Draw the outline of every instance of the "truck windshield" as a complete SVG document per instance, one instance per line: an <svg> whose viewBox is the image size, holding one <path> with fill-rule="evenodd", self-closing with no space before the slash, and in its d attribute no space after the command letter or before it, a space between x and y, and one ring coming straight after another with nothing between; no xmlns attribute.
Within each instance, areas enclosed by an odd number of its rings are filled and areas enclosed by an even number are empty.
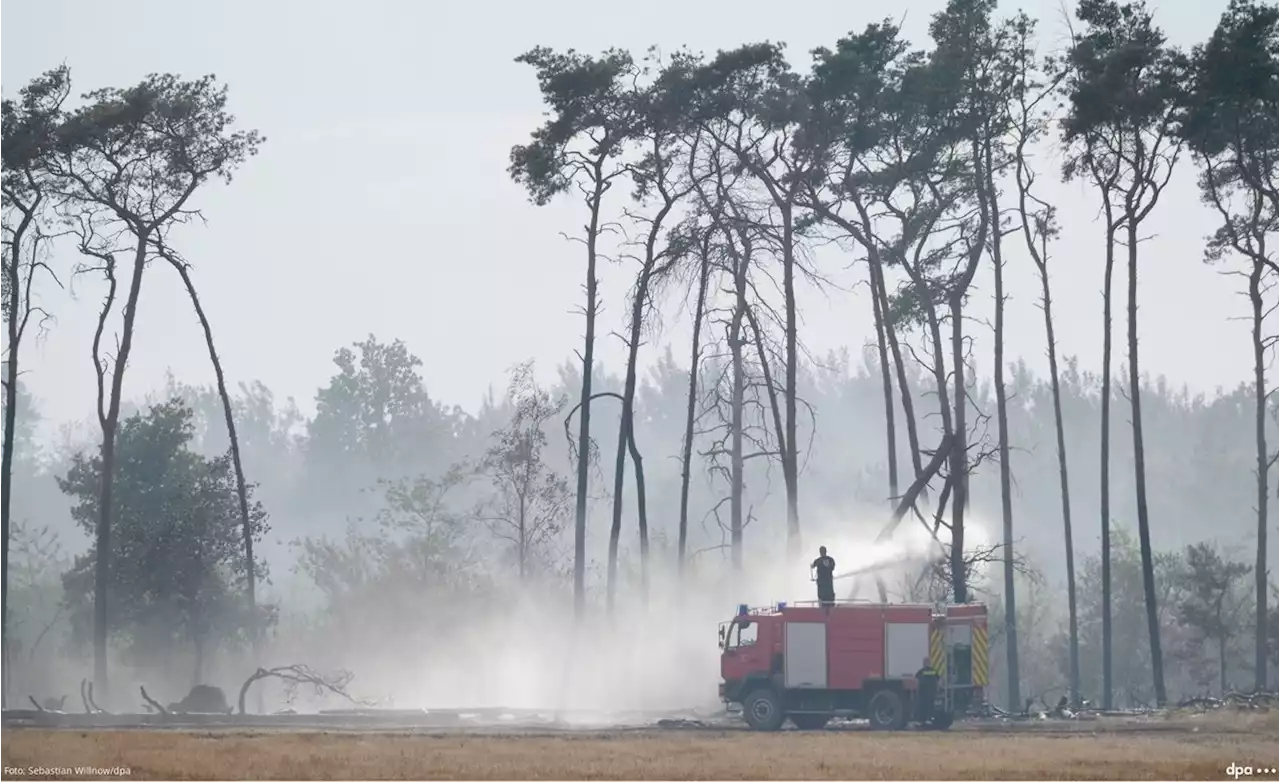
<svg viewBox="0 0 1280 782"><path fill-rule="evenodd" d="M757 638L758 628L754 621L744 625L736 622L731 629L729 641L729 646L734 647L738 647L751 645L755 643Z"/></svg>

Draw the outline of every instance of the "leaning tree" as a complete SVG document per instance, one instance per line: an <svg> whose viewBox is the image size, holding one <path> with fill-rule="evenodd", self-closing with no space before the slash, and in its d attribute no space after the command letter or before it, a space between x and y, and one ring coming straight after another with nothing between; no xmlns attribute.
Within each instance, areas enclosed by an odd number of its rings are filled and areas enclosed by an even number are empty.
<svg viewBox="0 0 1280 782"><path fill-rule="evenodd" d="M197 216L190 200L201 186L214 179L228 180L246 158L255 153L261 138L256 131L235 130L235 118L227 111L227 91L211 75L189 82L170 74L150 75L132 88L104 88L85 95L85 103L70 113L57 129L48 164L66 218L75 226L81 254L93 260L84 268L102 272L108 284L92 346L92 359L97 380L97 413L102 434L100 492L97 508L94 615L95 679L99 693L107 697L106 649L108 633L107 595L109 588L113 481L116 464L115 451L125 370L132 347L143 273L173 228ZM103 339L119 293L124 295L122 323L113 359L105 358Z"/></svg>

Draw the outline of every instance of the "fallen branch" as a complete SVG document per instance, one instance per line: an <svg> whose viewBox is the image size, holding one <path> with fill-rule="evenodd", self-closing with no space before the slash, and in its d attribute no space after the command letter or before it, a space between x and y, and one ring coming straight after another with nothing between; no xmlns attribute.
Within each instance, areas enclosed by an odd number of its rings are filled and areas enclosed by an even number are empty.
<svg viewBox="0 0 1280 782"><path fill-rule="evenodd" d="M37 706L41 711L61 713L65 713L64 708L67 695L64 695L57 698L51 696L45 697L41 703L37 703ZM37 702L32 696L28 696L33 703Z"/></svg>
<svg viewBox="0 0 1280 782"><path fill-rule="evenodd" d="M65 604L60 604L57 611L54 616L39 634L28 652L28 659L33 661L37 650L49 631L53 628L62 614L65 608Z"/></svg>
<svg viewBox="0 0 1280 782"><path fill-rule="evenodd" d="M28 698L38 711L43 712L47 711L43 707L34 697L29 695Z"/></svg>
<svg viewBox="0 0 1280 782"><path fill-rule="evenodd" d="M950 434L945 434L930 461L903 495L889 522L874 540L877 544L887 542L892 536L897 527L908 511L915 507L915 503L928 484L946 462L954 443L954 437Z"/></svg>
<svg viewBox="0 0 1280 782"><path fill-rule="evenodd" d="M87 697L89 705L93 708L95 713L105 714L109 712L98 706L94 697L94 689L92 681L87 681Z"/></svg>
<svg viewBox="0 0 1280 782"><path fill-rule="evenodd" d="M569 445L571 452L575 448L574 439L571 434L571 425L573 417L582 407L584 403L580 402L575 405L567 412L563 422L566 439ZM596 399L606 397L612 397L624 402L622 395L615 392L598 392L591 395L587 400L588 404Z"/></svg>
<svg viewBox="0 0 1280 782"><path fill-rule="evenodd" d="M889 521L874 540L876 544L884 543L891 539L894 532L908 511L915 510L915 503L933 478L946 462L954 443L954 437L950 434L944 434L930 461L918 475L902 496ZM887 588L881 575L877 573L873 576L880 601L887 602Z"/></svg>
<svg viewBox="0 0 1280 782"><path fill-rule="evenodd" d="M160 714L168 716L169 712L166 708L149 696L144 686L140 686L140 690L141 696L146 704Z"/></svg>
<svg viewBox="0 0 1280 782"><path fill-rule="evenodd" d="M354 677L349 671L341 670L327 675L316 671L305 665L297 664L267 669L260 668L247 678L240 690L238 700L238 714L246 715L246 697L251 685L258 681L268 678L278 678L285 682L290 693L300 685L310 685L318 696L329 691L357 705L365 706L370 704L355 698L346 692L346 688Z"/></svg>

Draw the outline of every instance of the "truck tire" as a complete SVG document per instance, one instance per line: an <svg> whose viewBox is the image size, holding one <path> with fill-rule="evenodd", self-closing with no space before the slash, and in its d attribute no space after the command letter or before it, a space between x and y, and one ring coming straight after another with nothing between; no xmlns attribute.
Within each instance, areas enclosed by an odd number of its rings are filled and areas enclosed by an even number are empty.
<svg viewBox="0 0 1280 782"><path fill-rule="evenodd" d="M928 724L930 728L937 730L948 730L952 725L954 721L954 713L949 711L938 711L933 715Z"/></svg>
<svg viewBox="0 0 1280 782"><path fill-rule="evenodd" d="M762 688L751 691L743 701L743 714L748 725L752 730L763 731L776 731L780 729L786 717L783 711L779 697L773 690Z"/></svg>
<svg viewBox="0 0 1280 782"><path fill-rule="evenodd" d="M878 730L901 730L905 725L907 717L904 700L899 692L891 689L881 689L874 694L867 705L867 717L872 728Z"/></svg>
<svg viewBox="0 0 1280 782"><path fill-rule="evenodd" d="M830 719L828 715L820 714L810 714L794 714L790 715L791 722L800 730L820 730L824 729Z"/></svg>

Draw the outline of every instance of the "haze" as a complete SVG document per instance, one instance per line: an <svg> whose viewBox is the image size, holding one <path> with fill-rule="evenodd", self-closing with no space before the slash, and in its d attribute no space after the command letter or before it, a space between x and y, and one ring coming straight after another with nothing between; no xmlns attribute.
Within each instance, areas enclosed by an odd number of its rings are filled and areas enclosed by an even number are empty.
<svg viewBox="0 0 1280 782"><path fill-rule="evenodd" d="M625 479L617 612L606 613L602 594L620 416L609 398L591 407L599 462L592 471L587 552L590 621L575 623L567 593L574 534L571 509L546 545L537 588L485 569L509 554L477 510L420 571L416 543L433 543L439 520L421 504L452 466L482 462L520 406L503 395L514 367L528 361L548 397L578 402L584 269L582 204L574 193L537 208L508 172L511 151L545 120L534 69L513 59L536 45L594 55L606 49L715 52L762 40L784 41L792 68L807 72L811 50L876 21L889 6L846 2L652 2L607 9L597 3L226 2L208 6L136 0L127 6L43 0L9 0L0 27L4 97L60 63L70 67L75 93L134 84L150 73L217 74L241 128L257 128L267 140L226 185L209 182L194 196L206 222L176 227L170 238L190 263L240 415L246 474L272 523L259 551L272 571L258 598L280 608L270 659L354 671L353 693L398 705L670 709L715 706L716 628L740 602L810 599L809 573L783 557L786 512L782 473L766 458L746 467L746 567L729 576L720 511L728 493L723 466L708 466L712 437L700 434L688 504L691 572L679 581L674 570L693 295L667 287L641 349L636 429L647 472L652 594L640 597L634 478ZM1183 160L1143 231L1139 309L1153 546L1172 563L1201 541L1250 564L1255 543L1250 322L1239 258L1207 266L1202 248L1221 220L1200 202L1195 165ZM863 254L829 241L812 246L814 262L833 284L800 286L802 395L799 501L804 556L823 542L845 571L876 564L897 600L945 600L920 574L939 559L935 544L910 517L894 542L873 544L888 515L883 401ZM23 643L41 643L32 628L56 627L57 661L29 660L21 670L22 696L61 692L90 669L61 601L70 560L91 544L55 480L100 446L90 348L104 285L84 274L64 291L45 283L38 300L56 319L22 346L22 384L39 414L35 459L15 478L13 518L57 532L61 547L32 578ZM1065 559L1039 277L1019 238L1006 242L1006 332L1015 521L1027 690L1062 684ZM1050 263L1076 524L1075 560L1088 621L1096 619L1099 538L1099 404L1103 230L1094 189L1061 182L1057 133L1037 151L1038 195L1056 206L1061 229ZM229 447L203 334L179 277L157 262L145 274L134 345L123 387L126 417L179 393L193 410L192 450L212 460ZM320 395L340 385L334 352L373 337L384 347L399 339L418 358L433 428L398 431L394 456L351 456L340 437L322 432ZM1117 266L1111 419L1112 518L1124 535L1137 529L1125 352L1124 272ZM602 262L595 390L620 393L634 262ZM206 662L203 649L124 667L123 682L158 682L177 698L195 676L237 687L253 661L230 644ZM975 409L994 417L991 268L984 256L966 307ZM1002 537L999 467L992 457L975 467L967 526L969 547L995 547ZM1147 643L1133 540L1120 536L1116 656ZM1226 1L1151 3L1170 44L1189 48L1212 34ZM541 420L547 470L572 490L575 464L561 408ZM1067 12L1057 0L1027 0L1043 54L1064 46ZM929 48L928 21L946 2L916 0L893 10L914 47ZM922 450L937 444L937 392L915 383ZM975 567L977 597L999 604L1002 572L994 558ZM464 516L487 496L472 475L449 512ZM1232 675L1251 676L1250 630L1240 625ZM1149 662L1123 660L1129 695L1150 684ZM1089 635L1088 687L1098 689L1097 634ZM364 565L380 563L401 591L383 591ZM1204 677L1188 662L1176 682L1188 692ZM840 589L871 597L870 579L849 579ZM52 263L67 270L80 256L65 244ZM907 476L907 443L899 428L897 468ZM397 506L394 485L425 490ZM705 343L726 341L723 312ZM994 447L995 420L975 440ZM772 427L757 397L758 429ZM705 364L725 369L726 347ZM1003 0L998 17L1019 8Z"/></svg>
<svg viewBox="0 0 1280 782"><path fill-rule="evenodd" d="M594 52L613 45L641 53L650 45L707 51L762 39L786 41L793 65L804 67L808 50L880 18L881 7L834 2L796 2L781 14L776 3L693 4L665 1L602 10L592 3L510 4L228 2L216 12L141 0L127 16L97 4L11 0L4 6L2 62L6 94L57 63L70 65L80 90L134 82L149 72L214 73L230 87L231 107L244 125L262 130L269 142L232 188L212 187L199 195L210 226L182 231L180 243L194 264L229 372L237 379L260 379L280 397L293 396L305 410L330 372L332 351L370 333L403 339L424 362L431 396L473 410L511 364L534 357L547 379L580 340L581 252L559 235L582 224L575 205L563 199L548 208L533 207L505 173L511 146L525 141L544 110L531 72L512 58L535 45ZM1191 168L1185 166L1149 225L1141 319L1145 371L1198 392L1233 387L1249 373L1248 322L1236 319L1239 284L1187 260L1215 228L1214 215L1199 204ZM1050 192L1064 226L1055 278L1061 350L1093 368L1100 361L1100 233L1094 201L1081 185L1057 185ZM177 279L159 274L146 285L126 397L160 387L167 369L188 383L211 379L198 328ZM26 382L51 420L81 419L90 412L92 369L85 350L95 319L93 307L57 307L58 327L28 355ZM804 292L804 337L817 355L845 345L856 352L873 337L869 311L844 295ZM1038 365L1044 356L1032 266L1014 263L1011 271L1008 352ZM1188 46L1208 35L1226 3L1153 3L1172 44ZM602 271L605 330L622 328L628 272L611 265ZM1035 0L1022 6L1040 20L1046 45L1066 35L1059 2ZM929 16L945 5L939 1L902 5L905 36L923 43ZM616 366L624 355L618 339L602 340L603 361ZM977 296L990 297L989 281L979 279ZM678 346L682 331L662 335Z"/></svg>

